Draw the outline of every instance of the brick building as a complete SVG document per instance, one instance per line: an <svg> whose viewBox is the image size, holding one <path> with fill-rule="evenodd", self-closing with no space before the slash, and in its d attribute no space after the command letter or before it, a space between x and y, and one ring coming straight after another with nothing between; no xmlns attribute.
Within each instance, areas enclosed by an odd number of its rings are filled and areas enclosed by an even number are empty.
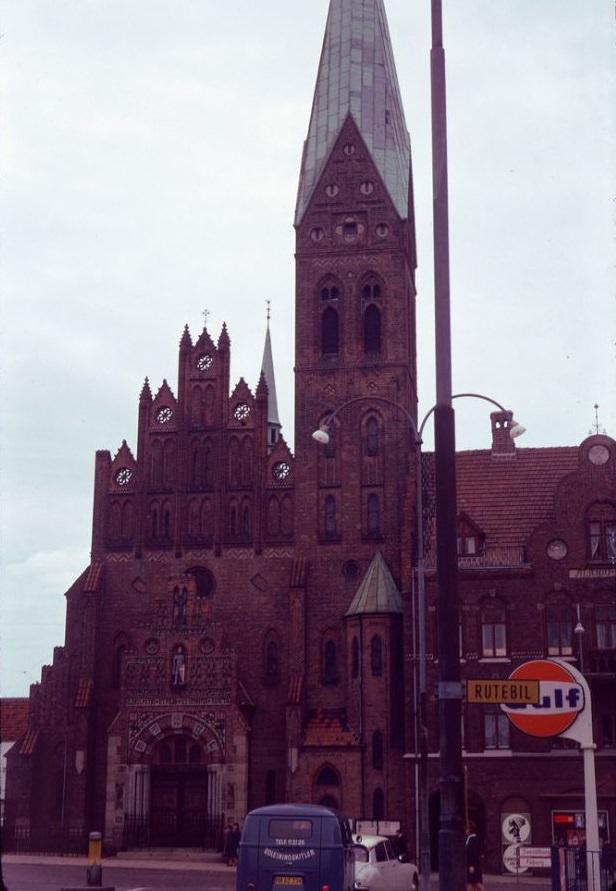
<svg viewBox="0 0 616 891"><path fill-rule="evenodd" d="M401 821L416 849L418 737L417 527L421 521L425 541L428 786L433 849L438 825L438 733L433 673L436 662L433 455L421 455L422 517L417 516L415 253L410 149L382 0L331 0L296 203L295 452L290 453L278 416L270 337L267 329L261 378L254 394L243 379L231 381L228 330L181 334L176 386L144 384L139 400L137 446L96 454L91 562L67 593L66 639L31 690L28 729L10 750L5 840L40 848L54 832L59 840L101 829L107 846L218 846L222 821L242 819L248 808L281 800L331 802L355 818ZM518 449L509 435L510 412L493 412L491 450L460 453L458 463L461 666L468 677L505 678L520 661L557 655L582 665L592 686L596 723L599 802L607 832L615 825L616 667L616 442L597 434L574 448ZM497 708L467 705L463 713L469 811L481 827L492 862L502 857L501 819L506 813L527 815L537 845L552 841L554 814L583 811L581 758L576 748L557 739L535 740L512 729ZM310 434L326 424L330 441L320 446Z"/></svg>

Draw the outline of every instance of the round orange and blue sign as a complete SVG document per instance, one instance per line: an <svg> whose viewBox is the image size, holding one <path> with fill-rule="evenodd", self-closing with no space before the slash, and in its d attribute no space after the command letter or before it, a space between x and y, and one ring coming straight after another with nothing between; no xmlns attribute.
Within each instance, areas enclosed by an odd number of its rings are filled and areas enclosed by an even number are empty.
<svg viewBox="0 0 616 891"><path fill-rule="evenodd" d="M515 727L523 732L536 737L548 737L560 735L572 726L585 704L584 688L577 682L574 675L561 663L549 660L534 660L525 663L514 670L509 676L509 680L539 680L539 701L535 703L513 704L501 704L500 708L504 712Z"/></svg>

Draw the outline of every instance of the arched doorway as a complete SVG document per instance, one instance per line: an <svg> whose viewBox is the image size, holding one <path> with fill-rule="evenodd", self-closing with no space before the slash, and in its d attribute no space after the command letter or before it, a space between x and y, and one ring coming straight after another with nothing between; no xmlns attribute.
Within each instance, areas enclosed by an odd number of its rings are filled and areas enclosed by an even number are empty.
<svg viewBox="0 0 616 891"><path fill-rule="evenodd" d="M208 827L208 773L203 761L203 751L200 743L186 736L173 736L161 742L157 748L151 766L151 803L150 842L152 846L187 847L199 847L204 845Z"/></svg>
<svg viewBox="0 0 616 891"><path fill-rule="evenodd" d="M126 793L123 797L124 811L123 845L129 848L150 847L195 847L215 850L221 845L224 814L230 807L229 792L223 782L225 767L224 755L226 728L224 720L206 721L200 716L188 713L166 713L129 727L129 757L126 781Z"/></svg>

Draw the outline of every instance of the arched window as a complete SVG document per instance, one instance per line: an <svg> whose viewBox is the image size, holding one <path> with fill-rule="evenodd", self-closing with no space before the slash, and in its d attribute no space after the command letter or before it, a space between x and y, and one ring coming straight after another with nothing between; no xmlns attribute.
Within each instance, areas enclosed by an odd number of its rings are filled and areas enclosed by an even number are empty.
<svg viewBox="0 0 616 891"><path fill-rule="evenodd" d="M212 536L213 522L213 516L212 503L210 499L207 498L203 500L201 507L200 530L202 537L208 538Z"/></svg>
<svg viewBox="0 0 616 891"><path fill-rule="evenodd" d="M162 454L163 448L159 439L157 439L152 443L151 450L151 484L154 488L158 488L162 485L163 473L163 459Z"/></svg>
<svg viewBox="0 0 616 891"><path fill-rule="evenodd" d="M233 501L230 506L229 513L229 533L232 538L236 538L239 534L238 513L237 506Z"/></svg>
<svg viewBox="0 0 616 891"><path fill-rule="evenodd" d="M366 426L366 454L370 456L374 456L378 454L379 446L379 427L377 419L373 417L368 419Z"/></svg>
<svg viewBox="0 0 616 891"><path fill-rule="evenodd" d="M271 495L268 502L267 519L267 531L269 536L275 536L279 534L281 522L280 521L280 506L277 496Z"/></svg>
<svg viewBox="0 0 616 891"><path fill-rule="evenodd" d="M163 521L162 536L167 540L171 538L171 508L166 503L163 509Z"/></svg>
<svg viewBox="0 0 616 891"><path fill-rule="evenodd" d="M132 502L125 503L122 510L121 521L121 527L120 531L121 537L125 540L131 538L133 534L134 522L134 510Z"/></svg>
<svg viewBox="0 0 616 891"><path fill-rule="evenodd" d="M242 503L242 512L241 519L242 523L241 528L241 534L244 539L249 538L251 534L251 509L250 504L247 500Z"/></svg>
<svg viewBox="0 0 616 891"><path fill-rule="evenodd" d="M326 301L338 299L339 295L339 288L334 285L327 285L321 288L321 299Z"/></svg>
<svg viewBox="0 0 616 891"><path fill-rule="evenodd" d="M372 767L376 770L382 770L384 761L383 756L383 737L381 732L377 730L373 733L372 740Z"/></svg>
<svg viewBox="0 0 616 891"><path fill-rule="evenodd" d="M253 443L251 437L245 437L242 443L241 466L241 479L242 485L246 486L252 484L253 470Z"/></svg>
<svg viewBox="0 0 616 891"><path fill-rule="evenodd" d="M384 794L382 788L376 788L373 793L373 809L372 820L383 820L385 815Z"/></svg>
<svg viewBox="0 0 616 891"><path fill-rule="evenodd" d="M265 673L264 682L268 685L274 685L280 683L280 658L278 645L275 641L270 639L266 644L265 651Z"/></svg>
<svg viewBox="0 0 616 891"><path fill-rule="evenodd" d="M324 766L318 774L316 781L317 786L339 786L339 777L335 770L330 766Z"/></svg>
<svg viewBox="0 0 616 891"><path fill-rule="evenodd" d="M336 533L336 503L334 497L330 495L325 499L324 512L324 529L326 536L334 536Z"/></svg>
<svg viewBox="0 0 616 891"><path fill-rule="evenodd" d="M501 601L494 599L484 601L481 611L482 656L486 658L495 657L502 657L507 655L506 616L505 605Z"/></svg>
<svg viewBox="0 0 616 891"><path fill-rule="evenodd" d="M162 455L163 464L162 477L163 484L165 488L172 488L175 480L175 445L173 441L167 440L164 445Z"/></svg>
<svg viewBox="0 0 616 891"><path fill-rule="evenodd" d="M240 483L240 447L239 442L236 437L232 437L229 444L228 451L228 477L230 486L237 487Z"/></svg>
<svg viewBox="0 0 616 891"><path fill-rule="evenodd" d="M376 634L371 641L370 653L371 659L371 672L374 677L381 677L383 673L382 639Z"/></svg>
<svg viewBox="0 0 616 891"><path fill-rule="evenodd" d="M369 353L381 352L381 312L373 303L367 307L364 313L364 352Z"/></svg>
<svg viewBox="0 0 616 891"><path fill-rule="evenodd" d="M336 644L331 640L327 640L324 645L323 652L323 663L322 684L334 684L338 683L337 656Z"/></svg>
<svg viewBox="0 0 616 891"><path fill-rule="evenodd" d="M121 688L123 675L123 669L126 653L128 649L126 639L122 636L116 640L114 649L112 669L112 688L118 690Z"/></svg>
<svg viewBox="0 0 616 891"><path fill-rule="evenodd" d="M339 346L339 324L338 313L333 307L329 306L323 313L321 319L321 346L323 354L337 354Z"/></svg>
<svg viewBox="0 0 616 891"><path fill-rule="evenodd" d="M363 285L362 292L362 298L365 300L380 299L381 295L381 288L379 284L375 282L369 282Z"/></svg>
<svg viewBox="0 0 616 891"><path fill-rule="evenodd" d="M359 675L359 642L357 637L353 637L352 644L352 677L356 679Z"/></svg>
<svg viewBox="0 0 616 891"><path fill-rule="evenodd" d="M200 387L194 387L191 394L191 420L193 427L200 427L203 423L203 395Z"/></svg>
<svg viewBox="0 0 616 891"><path fill-rule="evenodd" d="M175 762L177 764L185 764L187 760L187 752L186 739L182 737L175 740L174 750Z"/></svg>
<svg viewBox="0 0 616 891"><path fill-rule="evenodd" d="M288 495L284 495L281 504L281 531L283 535L291 535L293 531L293 503L291 497Z"/></svg>
<svg viewBox="0 0 616 891"><path fill-rule="evenodd" d="M380 533L380 516L378 495L374 494L369 494L367 501L367 533L369 537L377 537Z"/></svg>
<svg viewBox="0 0 616 891"><path fill-rule="evenodd" d="M187 569L186 574L193 578L195 589L195 593L198 598L208 598L213 595L215 587L215 580L211 571L205 567L197 566Z"/></svg>

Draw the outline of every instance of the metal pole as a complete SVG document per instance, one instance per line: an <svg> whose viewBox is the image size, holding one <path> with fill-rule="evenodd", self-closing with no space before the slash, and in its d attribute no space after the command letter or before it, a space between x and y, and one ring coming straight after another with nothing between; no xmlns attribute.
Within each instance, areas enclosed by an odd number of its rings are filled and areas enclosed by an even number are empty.
<svg viewBox="0 0 616 891"><path fill-rule="evenodd" d="M436 403L435 414L435 459L437 558L439 753L440 781L439 888L443 891L466 891L465 851L463 828L463 793L461 739L461 693L459 647L459 614L457 584L457 556L455 420L452 401L447 164L446 99L441 0L432 0L431 98L432 105L433 224L435 296Z"/></svg>
<svg viewBox="0 0 616 891"><path fill-rule="evenodd" d="M421 436L416 435L416 480L417 546L418 629L417 627L419 669L418 738L415 743L419 745L419 793L420 891L428 891L430 884L431 863L428 794L428 756L427 711L426 652L425 642L426 622L424 540L423 515L422 466Z"/></svg>

